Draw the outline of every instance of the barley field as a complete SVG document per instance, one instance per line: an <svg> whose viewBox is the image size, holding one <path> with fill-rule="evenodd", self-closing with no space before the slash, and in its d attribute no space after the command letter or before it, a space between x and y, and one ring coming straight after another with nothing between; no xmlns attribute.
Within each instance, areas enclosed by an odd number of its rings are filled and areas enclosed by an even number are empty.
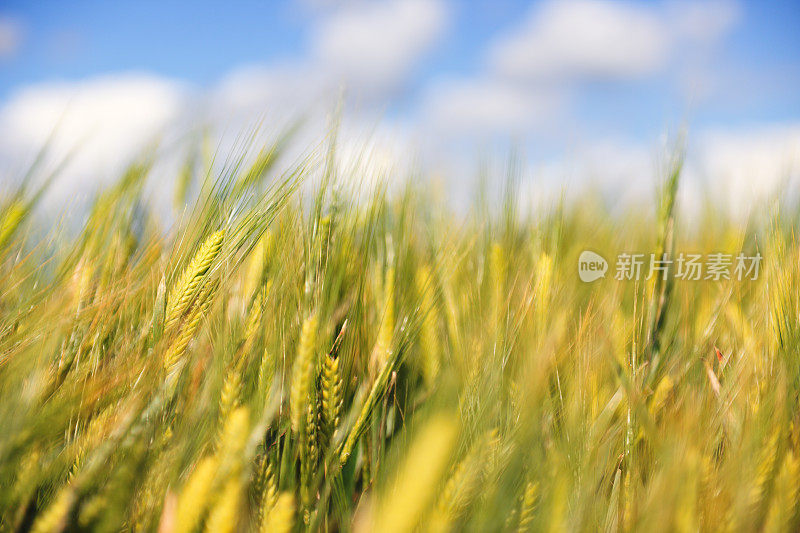
<svg viewBox="0 0 800 533"><path fill-rule="evenodd" d="M35 166L21 185L0 199L0 523L2 531L602 531L796 531L800 526L800 361L798 209L794 199L777 197L746 220L709 201L699 216L680 218L681 156L668 160L652 202L615 210L590 193L530 211L519 207L513 175L497 200L478 194L464 214L432 194L425 179L409 179L391 190L377 183L360 192L330 150L289 163L279 158L271 145L245 155L223 154L215 166L189 159L176 181L173 221L153 212L145 190L154 159L145 155L95 196L76 232L46 225L36 210L50 180ZM685 253L761 256L760 271L707 279L680 279L674 262L655 275L615 280L615 264L598 280L584 283L578 276L579 256L586 249L608 259L636 251L672 260Z"/></svg>

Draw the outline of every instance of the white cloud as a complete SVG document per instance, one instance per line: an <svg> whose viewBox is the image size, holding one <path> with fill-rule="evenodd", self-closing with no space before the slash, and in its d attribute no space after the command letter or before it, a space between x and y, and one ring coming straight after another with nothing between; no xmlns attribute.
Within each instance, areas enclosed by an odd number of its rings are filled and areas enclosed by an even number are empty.
<svg viewBox="0 0 800 533"><path fill-rule="evenodd" d="M758 206L759 202L778 192L781 187L797 187L800 183L800 124L778 124L744 129L720 129L703 132L698 138L695 152L689 162L688 175L693 178L721 205L727 206L734 212L745 215Z"/></svg>
<svg viewBox="0 0 800 533"><path fill-rule="evenodd" d="M641 4L588 0L568 0L558 2L549 0L535 6L523 24L495 42L490 51L490 64L499 74L516 79L539 81L590 80L631 80L653 75L666 67L677 50L683 46L712 43L722 38L737 20L736 4L721 0L699 3Z"/></svg>
<svg viewBox="0 0 800 533"><path fill-rule="evenodd" d="M14 160L21 165L49 142L49 152L55 162L74 151L68 168L56 183L57 191L66 194L89 188L100 179L114 179L115 173L158 136L177 118L188 97L187 89L177 83L148 75L129 74L95 78L78 82L50 82L25 87L10 96L0 110L0 150L6 162Z"/></svg>
<svg viewBox="0 0 800 533"><path fill-rule="evenodd" d="M568 78L635 78L651 73L663 64L668 52L668 36L658 17L647 8L624 4L583 0L570 0L562 2L547 2L535 8L521 28L497 42L491 52L490 61L500 73L516 78L531 79Z"/></svg>
<svg viewBox="0 0 800 533"><path fill-rule="evenodd" d="M731 0L708 0L700 2L684 0L667 4L664 15L666 23L674 36L683 38L694 44L714 46L741 20L741 8L738 3Z"/></svg>
<svg viewBox="0 0 800 533"><path fill-rule="evenodd" d="M800 188L800 123L786 124L763 124L737 129L724 128L702 130L691 135L680 184L679 205L684 216L691 218L699 215L706 198L741 221L785 190L795 195ZM598 192L614 205L626 207L653 201L656 187L665 174L667 158L672 154L666 143L639 143L618 139L588 142L568 152L539 164L535 179L526 185L527 195L555 198L563 188L570 196L585 194L589 188Z"/></svg>
<svg viewBox="0 0 800 533"><path fill-rule="evenodd" d="M8 17L0 16L0 59L9 58L15 55L22 42L24 34L24 30L20 21Z"/></svg>
<svg viewBox="0 0 800 533"><path fill-rule="evenodd" d="M349 88L369 96L397 88L441 35L446 26L447 19L445 7L440 0L384 0L379 2L364 2L347 5L325 18L317 28L312 39L315 62L320 68L330 71L334 77L343 81Z"/></svg>
<svg viewBox="0 0 800 533"><path fill-rule="evenodd" d="M303 113L307 113L321 106L330 107L335 98L336 90L332 81L312 66L301 62L269 65L260 65L238 68L224 77L211 92L208 98L210 117L214 122L241 122L242 119L251 121L258 115L264 115L278 121L284 121Z"/></svg>
<svg viewBox="0 0 800 533"><path fill-rule="evenodd" d="M490 138L496 136L509 136L526 134L534 127L544 125L547 121L557 115L562 103L560 95L549 91L538 91L491 79L471 79L443 82L431 88L425 96L423 107L423 115L435 131L451 136L468 136L482 138Z"/></svg>

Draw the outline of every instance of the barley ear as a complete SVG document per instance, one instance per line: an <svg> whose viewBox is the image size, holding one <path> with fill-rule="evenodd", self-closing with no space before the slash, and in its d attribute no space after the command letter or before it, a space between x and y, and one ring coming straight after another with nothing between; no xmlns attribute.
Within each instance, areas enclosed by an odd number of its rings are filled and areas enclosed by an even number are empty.
<svg viewBox="0 0 800 533"><path fill-rule="evenodd" d="M74 490L69 486L65 486L59 492L48 508L41 514L35 520L31 529L31 533L47 533L64 530L68 524L69 515L76 500L76 495Z"/></svg>
<svg viewBox="0 0 800 533"><path fill-rule="evenodd" d="M227 372L224 379L222 389L220 393L219 408L219 415L220 427L228 418L231 412L239 406L242 386L241 375L237 368L231 367Z"/></svg>
<svg viewBox="0 0 800 533"><path fill-rule="evenodd" d="M191 305L203 287L205 277L219 254L222 247L224 235L224 231L217 231L209 236L200 247L179 278L173 285L167 299L165 330L173 329L181 319L190 309Z"/></svg>
<svg viewBox="0 0 800 533"><path fill-rule="evenodd" d="M317 315L313 314L305 320L301 331L297 354L293 366L290 394L290 413L292 429L299 433L305 417L310 394L313 388L315 364L316 345L318 330L318 320Z"/></svg>
<svg viewBox="0 0 800 533"><path fill-rule="evenodd" d="M189 343L194 337L213 300L218 284L219 283L208 283L204 286L195 303L181 327L178 336L169 347L164 357L164 365L168 379L175 380L179 371L183 365L183 356L187 348Z"/></svg>
<svg viewBox="0 0 800 533"><path fill-rule="evenodd" d="M518 533L525 533L532 530L532 525L534 514L538 500L539 494L538 483L528 482L525 487L521 504L519 516Z"/></svg>
<svg viewBox="0 0 800 533"><path fill-rule="evenodd" d="M158 285L151 325L151 330L149 340L149 347L152 348L161 338L164 332L164 328L166 312L166 284L165 279L163 275Z"/></svg>
<svg viewBox="0 0 800 533"><path fill-rule="evenodd" d="M335 358L330 355L325 355L323 359L321 382L322 432L327 442L332 440L338 426L343 403L343 390L342 381L339 369L339 359Z"/></svg>
<svg viewBox="0 0 800 533"><path fill-rule="evenodd" d="M272 465L267 456L261 456L258 478L256 485L258 502L257 512L259 524L263 524L268 514L272 509L276 503L278 496L276 480Z"/></svg>
<svg viewBox="0 0 800 533"><path fill-rule="evenodd" d="M295 502L294 495L288 492L282 492L278 497L276 502L272 509L267 513L264 520L261 525L260 530L261 533L289 533L294 528L295 514Z"/></svg>
<svg viewBox="0 0 800 533"><path fill-rule="evenodd" d="M209 533L231 533L237 530L237 524L240 513L241 495L242 490L240 482L237 478L231 477L222 489L217 501L209 514L205 527L205 531Z"/></svg>
<svg viewBox="0 0 800 533"><path fill-rule="evenodd" d="M213 457L208 457L203 459L198 463L185 485L178 498L176 511L175 528L175 533L186 533L194 531L201 522L204 512L210 501L214 488L214 480L218 467L218 461Z"/></svg>

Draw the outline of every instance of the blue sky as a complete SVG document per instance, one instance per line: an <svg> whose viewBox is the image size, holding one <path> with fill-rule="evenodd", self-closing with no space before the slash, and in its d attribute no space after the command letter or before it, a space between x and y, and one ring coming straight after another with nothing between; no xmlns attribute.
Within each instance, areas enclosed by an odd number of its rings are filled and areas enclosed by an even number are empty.
<svg viewBox="0 0 800 533"><path fill-rule="evenodd" d="M425 144L451 148L512 139L541 160L580 146L624 145L632 150L651 145L660 136L686 125L701 138L708 132L774 132L775 128L794 129L800 122L800 3L731 0L624 2L582 0L525 2L510 0L462 2L439 0L216 2L141 1L7 2L0 4L0 128L0 156L15 152L22 138L40 142L49 122L65 121L59 103L72 110L75 122L92 115L95 129L106 127L101 119L109 106L92 109L93 101L123 102L131 116L116 116L115 123L135 122L127 131L150 133L186 111L179 109L183 100L201 101L222 114L309 107L344 91L353 117L377 116ZM153 124L141 122L144 113Z"/></svg>

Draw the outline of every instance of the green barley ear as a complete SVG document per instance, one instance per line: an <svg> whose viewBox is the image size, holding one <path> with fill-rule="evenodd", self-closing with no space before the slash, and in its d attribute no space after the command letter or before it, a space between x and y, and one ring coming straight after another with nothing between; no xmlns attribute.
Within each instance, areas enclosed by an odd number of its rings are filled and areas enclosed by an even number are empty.
<svg viewBox="0 0 800 533"><path fill-rule="evenodd" d="M200 247L170 291L167 301L165 329L172 329L190 309L191 305L203 288L205 277L221 250L224 237L224 231L217 231L208 237Z"/></svg>
<svg viewBox="0 0 800 533"><path fill-rule="evenodd" d="M264 398L268 393L274 376L275 364L274 359L266 347L262 353L261 359L259 364L257 382L259 397Z"/></svg>
<svg viewBox="0 0 800 533"><path fill-rule="evenodd" d="M431 531L448 531L453 523L457 520L466 509L477 494L483 477L483 472L488 455L487 443L484 438L474 444L467 455L456 467L445 485L436 508L430 521Z"/></svg>
<svg viewBox="0 0 800 533"><path fill-rule="evenodd" d="M151 326L151 331L149 343L151 349L161 338L164 331L164 325L166 313L166 283L163 275L158 285Z"/></svg>
<svg viewBox="0 0 800 533"><path fill-rule="evenodd" d="M294 528L295 518L295 503L294 494L287 492L282 492L278 497L276 502L270 512L266 514L265 519L260 526L260 533L289 533Z"/></svg>
<svg viewBox="0 0 800 533"><path fill-rule="evenodd" d="M267 230L264 234L257 242L250 254L245 269L242 284L242 293L245 298L250 298L261 283L264 275L268 255L274 252L271 248L273 239L271 230Z"/></svg>
<svg viewBox="0 0 800 533"><path fill-rule="evenodd" d="M290 413L292 429L297 433L300 431L306 412L315 377L314 375L316 354L316 344L318 332L318 318L316 314L312 314L303 324L299 341L297 354L293 366L290 394Z"/></svg>
<svg viewBox="0 0 800 533"><path fill-rule="evenodd" d="M339 371L339 358L329 354L323 357L322 362L321 394L322 396L322 431L326 441L330 443L339 425L339 421L344 403L342 396L342 377Z"/></svg>
<svg viewBox="0 0 800 533"><path fill-rule="evenodd" d="M339 457L341 466L345 464L349 458L361 434L364 430L373 410L386 391L390 376L391 376L397 358L394 357L385 364L376 378L354 424L342 446Z"/></svg>
<svg viewBox="0 0 800 533"><path fill-rule="evenodd" d="M391 355L392 343L392 339L395 327L395 315L394 311L395 293L395 271L394 267L388 267L385 274L383 289L384 294L383 303L383 310L380 325L376 342L371 359L373 371L382 368Z"/></svg>
<svg viewBox="0 0 800 533"><path fill-rule="evenodd" d="M303 520L305 524L310 524L310 510L312 506L314 493L312 485L317 463L319 453L317 427L317 414L314 401L307 403L305 422L302 431L300 447L301 474L300 493L301 501L304 512Z"/></svg>
<svg viewBox="0 0 800 533"><path fill-rule="evenodd" d="M432 276L430 270L426 265L418 270L415 280L420 298L420 310L422 317L420 332L420 363L424 381L429 388L433 386L439 373L441 355L439 342L436 329L436 309L433 295Z"/></svg>
<svg viewBox="0 0 800 533"><path fill-rule="evenodd" d="M656 258L670 260L674 255L675 229L675 217L674 213L680 177L683 165L683 151L679 150L671 162L668 175L661 189L659 197L658 214L659 231ZM668 273L665 280L661 275L654 276L653 296L650 305L650 311L647 338L647 356L650 361L660 355L663 331L667 312L674 287L674 278L671 274L671 264L668 264Z"/></svg>
<svg viewBox="0 0 800 533"><path fill-rule="evenodd" d="M258 472L258 478L256 482L257 500L258 501L257 512L258 520L259 524L263 524L267 516L276 504L278 496L276 480L272 465L267 456L265 455L260 457L260 462Z"/></svg>
<svg viewBox="0 0 800 533"><path fill-rule="evenodd" d="M0 224L0 252L1 252L19 227L29 210L27 206L20 200L15 200L3 210L4 212Z"/></svg>
<svg viewBox="0 0 800 533"><path fill-rule="evenodd" d="M342 381L339 368L339 358L335 358L330 354L323 357L321 381L322 432L326 442L331 442L338 427L341 412L343 404L343 390Z"/></svg>

